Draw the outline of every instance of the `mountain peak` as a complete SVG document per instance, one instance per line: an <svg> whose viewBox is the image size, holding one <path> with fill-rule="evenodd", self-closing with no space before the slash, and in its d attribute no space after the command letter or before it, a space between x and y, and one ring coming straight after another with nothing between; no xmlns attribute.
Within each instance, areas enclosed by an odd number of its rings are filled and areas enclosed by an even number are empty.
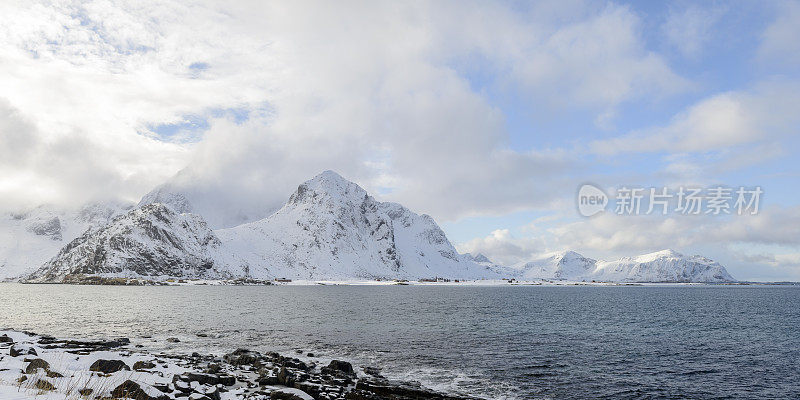
<svg viewBox="0 0 800 400"><path fill-rule="evenodd" d="M661 258L684 258L684 255L672 249L665 249L662 250L638 256L636 259L641 262L646 262Z"/></svg>
<svg viewBox="0 0 800 400"><path fill-rule="evenodd" d="M336 188L347 187L352 185L359 186L353 182L346 179L336 172L331 170L325 170L319 174L304 183L304 184L312 187L329 188Z"/></svg>
<svg viewBox="0 0 800 400"><path fill-rule="evenodd" d="M557 253L558 257L569 260L570 259L581 259L585 258L584 256L576 252L571 250L567 250L559 253Z"/></svg>
<svg viewBox="0 0 800 400"><path fill-rule="evenodd" d="M143 196L137 206L141 208L151 204L158 203L166 205L178 214L189 213L193 213L193 207L185 195L168 184L162 184L150 192Z"/></svg>
<svg viewBox="0 0 800 400"><path fill-rule="evenodd" d="M368 195L365 190L355 183L346 179L337 173L331 170L326 170L309 180L298 186L297 190L291 196L289 200L289 204L296 204L304 202L311 199L327 198L341 203L360 202Z"/></svg>
<svg viewBox="0 0 800 400"><path fill-rule="evenodd" d="M469 253L464 254L466 255L473 261L477 263L489 263L491 264L492 262L488 257L481 253L477 253L473 255Z"/></svg>

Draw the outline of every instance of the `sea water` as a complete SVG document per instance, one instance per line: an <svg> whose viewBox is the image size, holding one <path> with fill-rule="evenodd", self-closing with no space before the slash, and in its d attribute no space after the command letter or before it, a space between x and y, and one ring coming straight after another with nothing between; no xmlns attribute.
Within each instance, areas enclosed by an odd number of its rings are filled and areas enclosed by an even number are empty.
<svg viewBox="0 0 800 400"><path fill-rule="evenodd" d="M147 351L224 353L237 348L279 352L313 360L346 359L358 366L377 366L387 377L418 381L434 389L487 398L800 398L800 286L709 286L701 285L605 287L579 286L229 286L134 287L0 284L0 326L60 337L87 338L127 337ZM177 337L180 343L167 343L167 337Z"/></svg>

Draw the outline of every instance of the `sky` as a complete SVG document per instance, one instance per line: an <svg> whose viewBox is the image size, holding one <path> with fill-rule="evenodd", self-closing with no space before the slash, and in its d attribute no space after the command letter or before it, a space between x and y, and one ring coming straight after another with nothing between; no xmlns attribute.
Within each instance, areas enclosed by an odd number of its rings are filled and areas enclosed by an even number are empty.
<svg viewBox="0 0 800 400"><path fill-rule="evenodd" d="M45 203L72 206L98 199L136 200L161 184L190 193L207 207L255 219L278 208L298 184L329 168L358 183L381 200L398 202L436 219L460 252L483 253L496 262L509 264L568 249L592 258L609 259L671 248L686 254L700 254L723 263L735 278L749 280L800 280L800 134L800 1L607 2L570 0L526 2L439 1L435 2L280 2L130 1L43 2L0 1L0 208L11 210ZM577 213L576 192L587 182L613 197L619 188L742 187L763 189L758 214L678 214L616 215L613 200L605 212L586 218Z"/></svg>

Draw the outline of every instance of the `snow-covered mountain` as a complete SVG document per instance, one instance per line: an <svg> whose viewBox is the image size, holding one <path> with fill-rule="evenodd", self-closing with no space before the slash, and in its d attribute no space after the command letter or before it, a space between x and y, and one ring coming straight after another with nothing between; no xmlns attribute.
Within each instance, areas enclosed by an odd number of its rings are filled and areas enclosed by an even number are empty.
<svg viewBox="0 0 800 400"><path fill-rule="evenodd" d="M195 278L228 278L247 277L261 279L280 277L296 279L344 279L403 278L409 279L443 277L454 278L499 278L493 270L457 253L442 231L430 216L416 214L398 204L378 202L362 188L331 171L326 171L299 186L283 207L267 218L232 228L212 231L185 196L170 190L157 190L147 195L136 209L116 218L106 226L88 232L69 243L57 255L28 277L32 281L60 281L69 275L89 275L161 278L172 277Z"/></svg>
<svg viewBox="0 0 800 400"><path fill-rule="evenodd" d="M0 214L0 280L20 276L37 268L58 253L63 246L89 229L105 225L118 215L130 209L134 205L119 201L108 201L104 202L92 202L76 209L41 206L21 212L12 212Z"/></svg>
<svg viewBox="0 0 800 400"><path fill-rule="evenodd" d="M652 282L726 282L735 280L721 264L699 255L687 256L672 250L665 250L635 257L627 257L614 261L601 261L597 263L597 267L592 274L593 279L607 281Z"/></svg>
<svg viewBox="0 0 800 400"><path fill-rule="evenodd" d="M403 278L411 279L440 277L457 278L497 277L494 272L458 254L443 232L429 215L417 215L399 204L377 201L358 185L343 178L334 172L327 171L300 185L281 209L265 219L233 228L216 231L221 240L231 251L247 260L255 277L270 276L304 279Z"/></svg>
<svg viewBox="0 0 800 400"><path fill-rule="evenodd" d="M247 275L247 266L225 250L216 236L207 226L202 217L188 213L180 214L164 204L154 203L130 211L115 218L107 225L87 231L61 249L58 254L25 279L32 282L60 282L69 277L92 275L112 277L130 277L167 278L171 277L214 278L228 278Z"/></svg>
<svg viewBox="0 0 800 400"><path fill-rule="evenodd" d="M573 251L567 251L546 256L533 260L512 265L507 267L515 277L523 279L537 279L582 280L587 276L592 274L596 266L596 260L586 258L579 254Z"/></svg>
<svg viewBox="0 0 800 400"><path fill-rule="evenodd" d="M483 255L459 254L433 219L427 215L419 215L396 203L377 201L358 185L331 171L326 171L299 186L282 207L266 218L229 228L212 230L205 221L203 212L184 194L167 185L158 188L144 197L137 207L120 215L122 207L96 205L84 208L74 214L58 214L43 208L21 215L8 215L0 227L6 236L2 249L3 263L0 272L13 276L42 265L27 277L32 281L61 281L72 275L96 275L112 277L183 278L282 278L317 280L453 278L473 279L482 278L554 279L576 281L657 282L723 282L734 280L720 264L699 256L688 257L670 250L612 261L596 261L571 251L554 254L510 266L499 266Z"/></svg>
<svg viewBox="0 0 800 400"><path fill-rule="evenodd" d="M506 275L520 279L540 279L582 281L625 282L729 282L735 280L721 264L700 256L686 256L672 250L664 250L635 257L626 257L613 261L598 261L584 257L577 253L570 251L553 254L528 262L519 263L505 268Z"/></svg>

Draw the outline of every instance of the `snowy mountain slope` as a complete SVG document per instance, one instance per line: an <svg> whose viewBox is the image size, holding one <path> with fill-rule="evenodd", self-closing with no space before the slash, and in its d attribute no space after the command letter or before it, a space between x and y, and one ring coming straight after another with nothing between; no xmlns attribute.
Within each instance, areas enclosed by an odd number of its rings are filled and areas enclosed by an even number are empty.
<svg viewBox="0 0 800 400"><path fill-rule="evenodd" d="M596 261L585 257L573 251L566 251L545 256L541 258L526 262L516 264L506 267L514 276L523 279L547 279L570 280L581 280L592 273L596 266Z"/></svg>
<svg viewBox="0 0 800 400"><path fill-rule="evenodd" d="M0 280L20 276L37 268L57 254L60 248L89 229L105 225L116 216L131 208L132 204L114 201L89 203L77 209L60 209L49 206L41 206L22 212L0 214Z"/></svg>
<svg viewBox="0 0 800 400"><path fill-rule="evenodd" d="M233 228L216 231L218 236L231 251L247 260L254 277L284 277L296 279L419 278L445 277L452 278L498 277L492 271L458 254L431 216L415 214L397 203L378 202L362 188L331 171L325 172L300 185L283 207L265 219Z"/></svg>
<svg viewBox="0 0 800 400"><path fill-rule="evenodd" d="M477 264L481 266L485 269L491 272L498 277L506 277L517 274L513 271L509 272L508 268L495 263L486 256L484 254L478 253L474 255L470 253L466 253L461 255L462 259L468 262L472 262Z"/></svg>
<svg viewBox="0 0 800 400"><path fill-rule="evenodd" d="M635 282L723 282L736 280L720 264L704 257L698 256L685 256L670 249L634 257L627 257L614 261L600 261L592 275L593 279L606 281Z"/></svg>
<svg viewBox="0 0 800 400"><path fill-rule="evenodd" d="M247 266L222 248L219 240L209 228L200 216L189 214L180 214L159 202L134 209L113 219L109 224L86 232L61 249L58 254L25 279L32 282L58 282L71 275L88 275L134 277L165 277L224 278L247 275Z"/></svg>
<svg viewBox="0 0 800 400"><path fill-rule="evenodd" d="M634 257L627 257L612 261L596 261L571 251L559 253L528 262L520 263L505 268L509 276L521 279L555 279L579 281L630 282L728 282L736 280L718 263L700 256L685 256L670 249Z"/></svg>

